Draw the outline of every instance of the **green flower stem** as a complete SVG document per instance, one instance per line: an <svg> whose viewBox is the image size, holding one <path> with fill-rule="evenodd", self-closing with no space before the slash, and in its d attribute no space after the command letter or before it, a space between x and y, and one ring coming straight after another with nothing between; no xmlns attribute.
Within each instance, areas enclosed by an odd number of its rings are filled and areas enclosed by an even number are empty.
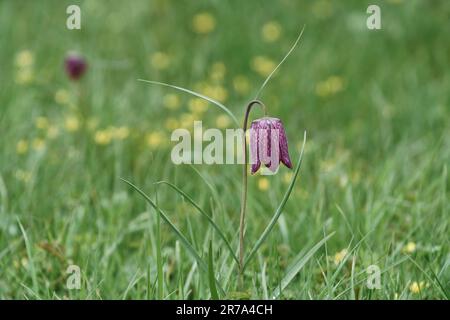
<svg viewBox="0 0 450 320"><path fill-rule="evenodd" d="M247 197L248 182L247 180L248 174L247 170L248 160L247 149L246 134L249 115L252 108L256 104L260 106L263 110L265 117L267 114L267 109L261 101L257 100L252 100L247 104L243 125L243 146L244 162L242 174L242 189L241 200L240 219L239 242L239 267L241 278L241 285L242 283L243 272L244 262L244 238L245 220Z"/></svg>

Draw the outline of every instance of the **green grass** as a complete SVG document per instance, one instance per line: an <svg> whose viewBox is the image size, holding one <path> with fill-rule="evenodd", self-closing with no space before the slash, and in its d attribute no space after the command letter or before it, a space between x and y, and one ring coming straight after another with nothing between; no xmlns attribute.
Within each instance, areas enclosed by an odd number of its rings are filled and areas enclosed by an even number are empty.
<svg viewBox="0 0 450 320"><path fill-rule="evenodd" d="M446 28L450 4L445 1L379 1L382 13L382 31L366 30L366 8L372 1L224 1L134 1L132 6L122 1L75 1L82 9L82 31L70 31L65 28L67 1L45 1L37 3L0 2L0 233L0 299L158 299L260 298L299 299L446 299L450 296L449 248L450 78L450 50ZM210 103L204 113L191 113L192 95L136 80L145 79L173 84L206 94L212 92L241 121L246 103L255 96L267 76L256 71L257 67L276 66L292 45L303 25L307 25L299 44L259 95L272 116L281 118L286 126L292 160L298 165L304 130L308 135L299 176L288 201L271 231L247 265L241 286L236 261L239 222L241 167L237 165L174 165L169 158L172 146L168 120L192 128L193 119L202 120L204 127L215 127L227 113ZM247 255L263 233L280 204L292 177L283 166L277 175L268 177L269 190L260 190L266 183L261 176L249 176L246 242ZM69 81L63 71L63 59L68 50L77 50L87 57L90 68L78 87ZM215 18L214 30L207 34L196 33L191 23L195 15L205 11ZM66 269L73 263L82 269L82 289L68 291ZM368 289L366 267L376 264L382 272L380 290ZM273 20L282 27L277 41L267 42L262 35L263 26ZM26 67L26 54L17 62L18 53L28 50L34 58L32 64ZM130 181L147 195L149 202L120 178ZM179 98L179 109L168 108L173 94ZM119 140L118 126L129 133ZM230 117L228 127L235 127Z"/></svg>

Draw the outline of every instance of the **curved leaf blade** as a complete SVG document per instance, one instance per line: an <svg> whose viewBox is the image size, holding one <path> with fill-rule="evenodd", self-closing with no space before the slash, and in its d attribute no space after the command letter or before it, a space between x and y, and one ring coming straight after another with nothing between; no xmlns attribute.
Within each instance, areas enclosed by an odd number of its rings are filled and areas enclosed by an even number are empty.
<svg viewBox="0 0 450 320"><path fill-rule="evenodd" d="M235 123L239 126L239 122L235 116L229 109L219 102L211 98L204 95L188 89L181 87L161 82L151 80L139 79L137 80L139 81L152 84L153 84L170 87L171 88L188 93L195 96L203 99L209 102L214 104L224 111L232 118Z"/></svg>
<svg viewBox="0 0 450 320"><path fill-rule="evenodd" d="M282 200L274 214L271 220L264 231L260 237L256 242L249 254L245 260L243 268L244 269L263 243L268 236L275 225L277 221L283 210L286 203L289 198L301 167L303 157L304 149L306 142L306 132L305 130L304 135L303 145L300 154L299 160L295 170L294 176L293 176L286 192Z"/></svg>

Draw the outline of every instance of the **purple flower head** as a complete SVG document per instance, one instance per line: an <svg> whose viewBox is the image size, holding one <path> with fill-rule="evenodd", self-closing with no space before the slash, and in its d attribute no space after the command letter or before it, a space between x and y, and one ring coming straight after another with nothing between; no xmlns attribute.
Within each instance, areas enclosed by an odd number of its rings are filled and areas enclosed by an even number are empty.
<svg viewBox="0 0 450 320"><path fill-rule="evenodd" d="M80 55L76 53L70 53L66 56L65 63L65 69L70 79L75 80L77 80L82 77L82 76L85 72L87 68L87 64L84 58Z"/></svg>
<svg viewBox="0 0 450 320"><path fill-rule="evenodd" d="M287 139L284 127L280 119L268 117L264 117L253 121L250 130L250 142L251 170L251 174L256 173L262 164L267 167L273 172L277 170L281 161L287 168L292 168L292 164L288 152L288 146Z"/></svg>

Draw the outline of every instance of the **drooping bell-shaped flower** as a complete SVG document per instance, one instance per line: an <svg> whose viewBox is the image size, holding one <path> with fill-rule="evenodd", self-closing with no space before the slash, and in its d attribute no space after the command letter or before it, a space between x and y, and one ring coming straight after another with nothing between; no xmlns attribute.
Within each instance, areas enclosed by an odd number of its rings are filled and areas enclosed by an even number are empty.
<svg viewBox="0 0 450 320"><path fill-rule="evenodd" d="M80 55L76 53L70 53L66 56L65 61L65 68L66 72L70 79L75 80L77 80L82 77L82 76L85 72L87 68L87 64L85 59Z"/></svg>
<svg viewBox="0 0 450 320"><path fill-rule="evenodd" d="M289 155L287 138L284 127L280 119L269 117L265 117L253 121L250 128L250 153L251 173L252 174L256 173L262 164L267 167L273 172L277 170L281 161L287 168L292 168L292 164Z"/></svg>

